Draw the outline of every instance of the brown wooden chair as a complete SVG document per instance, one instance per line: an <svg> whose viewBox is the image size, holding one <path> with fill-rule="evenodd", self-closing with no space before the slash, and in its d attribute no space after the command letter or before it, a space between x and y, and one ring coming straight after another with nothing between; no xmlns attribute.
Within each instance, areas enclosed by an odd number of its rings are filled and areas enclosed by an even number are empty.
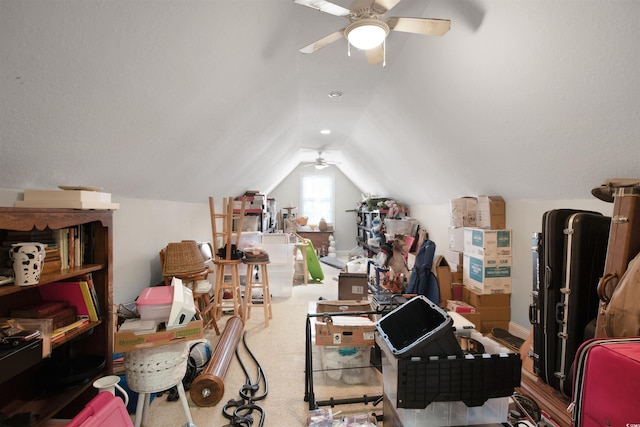
<svg viewBox="0 0 640 427"><path fill-rule="evenodd" d="M201 280L207 280L208 275L212 271L204 264L204 258L202 258L202 264L203 270L199 271L189 272L189 270L196 270L199 263L195 254L188 255L191 259L187 261L190 265L186 266L185 270L181 270L181 268L175 264L179 260L173 260L171 265L166 261L168 246L161 249L159 253L160 262L163 273L163 280L165 285L169 286L174 276L182 281L184 286L190 288L192 292L197 315L203 322L203 330L212 325L217 335L221 335L213 310L215 307L211 300L209 292L197 292L197 283Z"/></svg>

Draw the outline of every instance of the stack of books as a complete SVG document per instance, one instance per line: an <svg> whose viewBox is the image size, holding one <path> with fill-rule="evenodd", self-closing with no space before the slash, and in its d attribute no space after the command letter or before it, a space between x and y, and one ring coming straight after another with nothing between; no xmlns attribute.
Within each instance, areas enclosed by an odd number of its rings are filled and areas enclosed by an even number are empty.
<svg viewBox="0 0 640 427"><path fill-rule="evenodd" d="M77 319L77 308L69 305L66 301L45 301L36 305L24 306L11 310L11 316L15 318L36 319L52 319L53 323L52 326L53 330L64 327L76 321Z"/></svg>

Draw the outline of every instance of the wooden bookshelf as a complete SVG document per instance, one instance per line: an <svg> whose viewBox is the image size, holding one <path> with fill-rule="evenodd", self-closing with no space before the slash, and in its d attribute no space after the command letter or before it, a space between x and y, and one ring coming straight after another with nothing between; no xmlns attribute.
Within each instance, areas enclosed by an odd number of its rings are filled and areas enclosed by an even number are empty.
<svg viewBox="0 0 640 427"><path fill-rule="evenodd" d="M42 426L51 418L72 418L97 394L91 385L96 378L113 373L113 346L114 326L112 321L113 293L112 252L113 223L111 210L93 210L26 208L0 208L0 241L4 242L9 231L33 231L54 230L89 225L91 242L91 263L67 268L41 275L38 285L23 286L7 285L0 287L0 318L8 318L12 309L32 303L36 304L40 299L38 286L91 273L99 302L99 307L103 317L97 322L91 322L71 332L52 345L51 357L41 359L0 385L0 412L7 417L22 413L31 413L32 426ZM88 369L72 372L78 365L69 370L68 376L51 375L69 360L87 363ZM2 365L0 369L10 369L13 367Z"/></svg>

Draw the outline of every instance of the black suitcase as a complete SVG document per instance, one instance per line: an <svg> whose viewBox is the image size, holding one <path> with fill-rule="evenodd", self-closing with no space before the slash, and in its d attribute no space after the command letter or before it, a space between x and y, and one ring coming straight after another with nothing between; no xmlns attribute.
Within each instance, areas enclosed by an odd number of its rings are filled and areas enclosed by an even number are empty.
<svg viewBox="0 0 640 427"><path fill-rule="evenodd" d="M531 356L534 363L534 369L537 374L544 382L557 389L559 385L559 379L555 376L557 360L559 324L556 318L556 307L561 301L561 290L564 286L565 264L566 260L565 249L565 230L569 217L577 213L587 213L601 215L596 212L572 209L557 209L548 211L543 214L542 223L541 243L539 243L538 254L534 253L534 260L538 258L539 267L534 266L537 271L538 280L534 292L534 307L530 308L530 321L534 328L533 339L533 352Z"/></svg>
<svg viewBox="0 0 640 427"><path fill-rule="evenodd" d="M574 213L569 217L564 231L565 239L564 249L565 259L563 270L563 286L560 290L560 300L556 305L555 315L558 328L554 377L558 379L558 388L565 397L571 397L573 360L580 345L594 336L588 336L594 329L588 327L597 317L599 302L597 286L604 269L611 221L610 217L594 213Z"/></svg>
<svg viewBox="0 0 640 427"><path fill-rule="evenodd" d="M544 339L542 320L542 312L544 312L543 290L541 269L542 261L542 232L532 232L532 276L533 280L532 293L532 303L529 309L529 319L532 326L533 324L533 352L528 353L533 363L533 370L536 375L541 377L541 367L542 357L537 354L542 354L541 350Z"/></svg>

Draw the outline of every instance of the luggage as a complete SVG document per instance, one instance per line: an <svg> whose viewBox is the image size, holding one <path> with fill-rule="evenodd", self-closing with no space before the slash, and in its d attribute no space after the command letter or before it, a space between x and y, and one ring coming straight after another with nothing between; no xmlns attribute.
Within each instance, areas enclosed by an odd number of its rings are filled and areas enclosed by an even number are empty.
<svg viewBox="0 0 640 427"><path fill-rule="evenodd" d="M605 333L609 336L622 337L640 336L640 254L638 254L629 264L606 308L603 316Z"/></svg>
<svg viewBox="0 0 640 427"><path fill-rule="evenodd" d="M573 387L572 402L569 407L572 413L572 424L577 427L616 426L637 426L640 419L640 407L637 396L637 387L640 382L640 338L612 338L608 339L594 339L586 341L579 349L575 358L574 383Z"/></svg>
<svg viewBox="0 0 640 427"><path fill-rule="evenodd" d="M625 183L612 180L609 186L604 188L608 190L603 196L601 188L596 188L591 192L597 197L607 201L613 201L613 212L608 247L603 275L598 285L598 294L601 300L596 331L596 336L601 337L611 336L604 330L603 316L605 309L613 294L630 261L640 252L640 183L634 181L628 186L615 187L612 185L621 185Z"/></svg>
<svg viewBox="0 0 640 427"><path fill-rule="evenodd" d="M544 331L542 323L542 312L544 312L544 308L542 277L541 269L542 263L542 233L535 231L532 235L532 274L533 280L532 303L529 309L529 319L532 326L533 343L534 347L533 352L528 355L532 361L533 371L537 376L542 377L542 372L541 365L544 361L542 356L538 354L543 355L542 346L544 342Z"/></svg>
<svg viewBox="0 0 640 427"><path fill-rule="evenodd" d="M580 306L590 293L584 290L592 288L595 293L598 275L593 283L582 283L576 287L575 282L595 273L601 275L607 243L607 237L602 241L603 224L609 220L597 212L571 209L557 209L544 212L542 222L542 235L534 234L533 266L534 270L534 300L530 310L530 321L533 326L533 351L531 355L534 365L534 371L547 384L560 390L560 376L566 375L566 369L559 371L567 354L561 350L574 347L573 341L582 339L584 327L584 318L589 317L596 318L597 307L591 311L585 308L583 314L578 314L584 310ZM597 252L603 258L598 265L578 265L574 259L579 260ZM579 228L565 235L571 216L581 214L570 222ZM563 300L563 293L575 292L582 296ZM568 287L565 282L569 273L570 281ZM594 223L598 224L595 229L591 227ZM562 338L557 334L564 333Z"/></svg>
<svg viewBox="0 0 640 427"><path fill-rule="evenodd" d="M603 215L591 213L575 213L568 218L565 230L565 261L563 271L563 286L560 290L560 300L555 310L558 329L557 340L557 347L554 376L558 379L558 388L565 397L571 397L572 364L578 347L587 339L593 338L593 335L585 336L585 330L591 322L595 321L598 312L599 300L597 293L597 285L604 269L611 218Z"/></svg>

